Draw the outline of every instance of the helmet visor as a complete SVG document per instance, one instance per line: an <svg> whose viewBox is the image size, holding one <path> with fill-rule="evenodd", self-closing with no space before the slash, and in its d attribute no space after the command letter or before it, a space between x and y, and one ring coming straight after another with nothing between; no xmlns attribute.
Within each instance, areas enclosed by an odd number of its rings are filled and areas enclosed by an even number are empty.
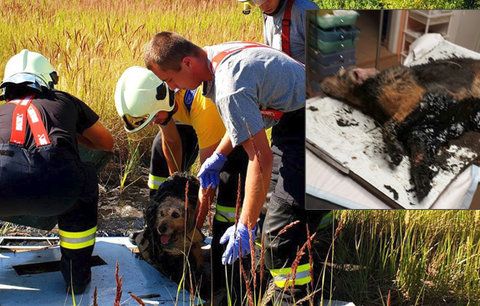
<svg viewBox="0 0 480 306"><path fill-rule="evenodd" d="M140 117L134 117L127 114L126 114L122 116L122 120L123 118L125 125L125 129L126 127L127 131L134 131L138 129L149 119L149 115L145 115Z"/></svg>

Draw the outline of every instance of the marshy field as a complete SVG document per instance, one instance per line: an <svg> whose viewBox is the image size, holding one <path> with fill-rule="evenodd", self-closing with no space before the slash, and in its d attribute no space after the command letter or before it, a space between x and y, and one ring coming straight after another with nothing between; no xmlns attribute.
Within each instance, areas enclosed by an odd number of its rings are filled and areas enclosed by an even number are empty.
<svg viewBox="0 0 480 306"><path fill-rule="evenodd" d="M89 104L100 116L103 123L114 133L116 141L115 158L107 170L109 183L104 183L106 190L120 187L120 193L138 189L129 186L146 173L139 170L148 167L150 145L157 130L153 127L138 135L127 137L114 108L113 92L118 78L127 66L143 65L142 46L158 31L176 31L199 45L209 45L233 40L262 41L262 16L257 8L248 17L242 14L240 5L234 0L193 1L189 0L165 1L94 1L20 1L2 0L0 15L0 79L3 78L3 69L8 58L25 48L42 53L49 58L61 78L57 88L71 93ZM323 291L324 298L352 301L358 305L480 305L480 211L339 211L335 213L336 225L332 233L335 239L324 262L319 263L328 268L315 289ZM478 2L458 0L425 0L351 1L317 1L322 8L342 7L389 8L455 8L479 6ZM5 225L0 233L6 234Z"/></svg>

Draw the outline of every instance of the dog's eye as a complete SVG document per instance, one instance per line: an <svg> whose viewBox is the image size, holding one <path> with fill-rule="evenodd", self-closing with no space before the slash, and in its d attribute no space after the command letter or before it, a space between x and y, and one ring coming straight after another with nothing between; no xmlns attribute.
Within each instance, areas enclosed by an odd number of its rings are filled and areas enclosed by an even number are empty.
<svg viewBox="0 0 480 306"><path fill-rule="evenodd" d="M180 216L181 215L177 212L174 212L170 215L174 218L179 218Z"/></svg>

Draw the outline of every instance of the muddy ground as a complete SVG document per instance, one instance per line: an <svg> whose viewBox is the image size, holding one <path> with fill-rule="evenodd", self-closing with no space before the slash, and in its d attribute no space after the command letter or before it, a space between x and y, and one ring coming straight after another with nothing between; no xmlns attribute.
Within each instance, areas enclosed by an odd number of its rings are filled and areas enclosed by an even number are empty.
<svg viewBox="0 0 480 306"><path fill-rule="evenodd" d="M126 183L126 187L122 190L119 186L120 178L120 173L119 169L114 169L112 161L100 175L99 192L99 203L98 216L97 235L102 237L123 236L127 236L132 232L137 231L142 229L144 224L143 217L143 207L148 204L149 190L147 186L148 168L144 167L138 167L135 175L132 175L132 179ZM2 235L9 236L50 236L58 231L57 226L51 231L41 230L25 226L9 224L4 223Z"/></svg>

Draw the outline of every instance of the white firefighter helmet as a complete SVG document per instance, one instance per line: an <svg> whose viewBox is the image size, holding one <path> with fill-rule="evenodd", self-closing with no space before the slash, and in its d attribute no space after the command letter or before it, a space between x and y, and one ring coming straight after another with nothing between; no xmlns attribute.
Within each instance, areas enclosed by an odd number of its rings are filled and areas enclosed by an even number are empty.
<svg viewBox="0 0 480 306"><path fill-rule="evenodd" d="M39 53L30 51L26 49L24 49L17 54L11 57L6 64L4 74L4 78L1 87L5 87L9 84L20 84L25 83L32 88L40 90L42 86L48 89L53 89L54 85L58 83L58 75L54 68L46 57Z"/></svg>
<svg viewBox="0 0 480 306"><path fill-rule="evenodd" d="M173 94L169 91L166 83L158 78L154 73L146 68L137 66L133 66L126 69L118 80L115 91L115 104L117 112L124 121L126 131L132 133L141 130L151 122L159 111L165 111L169 112L173 110L175 105L174 103Z"/></svg>

